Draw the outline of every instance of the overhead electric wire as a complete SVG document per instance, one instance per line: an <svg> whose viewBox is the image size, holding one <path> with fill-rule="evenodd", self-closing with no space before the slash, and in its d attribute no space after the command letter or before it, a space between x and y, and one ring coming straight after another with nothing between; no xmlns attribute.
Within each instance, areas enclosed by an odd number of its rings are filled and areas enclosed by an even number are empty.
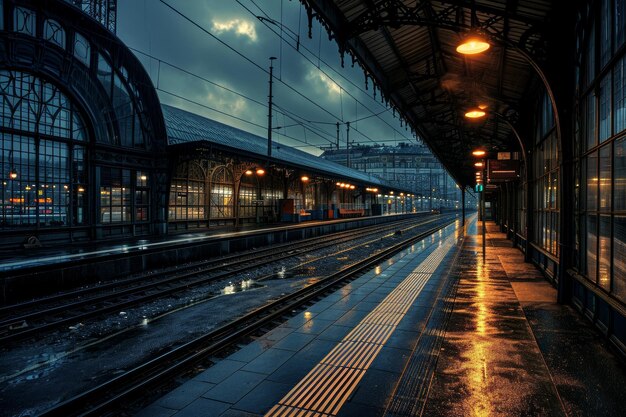
<svg viewBox="0 0 626 417"><path fill-rule="evenodd" d="M233 115L217 109L200 102L187 98L175 93L165 90L161 88L155 88L159 91L166 94L170 95L179 99L193 104L221 114L226 116L260 128L266 129L267 127ZM316 146L295 137L280 133L276 133L279 135L305 144L307 146L294 146L297 147L316 147Z"/></svg>
<svg viewBox="0 0 626 417"><path fill-rule="evenodd" d="M371 113L375 115L375 112L354 96L347 90L339 85L334 78L317 65L309 58L300 51L299 47L294 49L328 78L336 84L358 103L360 104ZM322 57L318 53L317 57L319 61L364 94L369 95L368 93L351 80L333 68L330 64L320 58ZM283 40L282 35L277 32L267 25L268 21L273 23L276 21L268 15L265 11L252 0L249 0L265 15L266 19L259 19L268 29ZM383 123L387 124L390 128L403 137L408 140L411 140L404 135L404 133L398 130L384 119L380 118ZM238 4L252 15L258 18L260 17L256 15L249 8L242 4L240 0L236 0ZM381 114L390 110L391 109L374 99L372 100L385 109ZM298 46L302 45L302 48L309 52L312 56L316 56L315 53L305 46L299 43Z"/></svg>
<svg viewBox="0 0 626 417"><path fill-rule="evenodd" d="M228 44L200 25L164 0L159 0L161 2L177 14L202 31L207 34L232 51L265 73L270 73L265 69L251 59ZM321 105L317 103L287 83L282 80L277 80L282 84L289 89L326 113L335 119L340 120L338 117ZM377 143L375 141L354 127L353 130L361 135L373 143Z"/></svg>
<svg viewBox="0 0 626 417"><path fill-rule="evenodd" d="M229 88L183 68L135 48L130 47L128 48L147 57L148 57L182 72L186 74L199 79L210 84L223 89L231 93L253 102L265 108L269 108L268 104L259 101ZM332 141L324 138L315 132L315 130L321 131L328 136L331 136L329 133L312 125L305 126L303 122L310 123L310 122L299 116L294 113L290 112L291 114L296 115L297 119L289 115L285 115L297 123L292 126L300 125L304 128L309 130L331 143ZM169 92L162 89L157 84L156 88L165 93L173 95L174 93ZM219 111L209 106L207 108L217 111ZM195 104L200 104L194 101L189 101ZM229 115L227 112L222 114ZM334 136L332 136L333 140L334 140Z"/></svg>
<svg viewBox="0 0 626 417"><path fill-rule="evenodd" d="M179 15L192 24L216 40L259 69L263 72L269 74L269 71L262 67L254 61L220 39L212 33L204 28L193 20L172 6L164 0L158 0ZM277 79L279 82L292 91L317 107L324 112L335 118L338 117L321 105L315 102L305 95L290 85L281 80Z"/></svg>

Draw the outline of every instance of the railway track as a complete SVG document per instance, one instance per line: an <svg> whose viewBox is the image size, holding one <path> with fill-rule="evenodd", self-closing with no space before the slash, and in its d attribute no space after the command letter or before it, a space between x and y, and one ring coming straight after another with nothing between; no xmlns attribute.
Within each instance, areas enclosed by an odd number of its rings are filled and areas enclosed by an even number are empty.
<svg viewBox="0 0 626 417"><path fill-rule="evenodd" d="M393 231L414 229L441 220L441 216L416 222L413 220L374 226L327 236L312 238L302 242L277 245L241 254L234 254L165 270L152 272L118 281L65 293L28 302L0 308L0 344L8 344L25 338L34 337L63 326L71 325L158 299L187 291L192 288L228 280L247 271L254 270L263 266L332 246L352 241L356 239L364 240L371 236L376 236Z"/></svg>
<svg viewBox="0 0 626 417"><path fill-rule="evenodd" d="M340 271L325 277L317 282L288 294L218 328L159 355L101 384L62 402L43 412L40 416L45 417L59 416L68 417L72 416L113 415L120 405L141 397L142 393L154 388L175 377L188 373L197 364L208 361L212 357L246 337L280 322L316 299L332 291L410 245L427 237L453 222L448 220L358 262L353 263Z"/></svg>

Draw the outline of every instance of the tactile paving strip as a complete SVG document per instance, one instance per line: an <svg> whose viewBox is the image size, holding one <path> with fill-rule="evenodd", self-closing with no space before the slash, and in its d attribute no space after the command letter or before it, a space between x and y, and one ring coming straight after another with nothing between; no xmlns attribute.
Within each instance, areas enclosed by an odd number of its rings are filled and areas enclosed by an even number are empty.
<svg viewBox="0 0 626 417"><path fill-rule="evenodd" d="M417 298L427 282L456 241L451 235L422 262L384 299L288 393L267 413L264 417L334 417L350 396L403 317Z"/></svg>

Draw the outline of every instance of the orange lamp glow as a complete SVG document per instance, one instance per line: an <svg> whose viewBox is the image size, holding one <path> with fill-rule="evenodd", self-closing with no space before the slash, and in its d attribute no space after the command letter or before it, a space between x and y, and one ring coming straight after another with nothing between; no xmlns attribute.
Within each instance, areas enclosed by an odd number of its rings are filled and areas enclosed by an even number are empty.
<svg viewBox="0 0 626 417"><path fill-rule="evenodd" d="M259 175L263 175L265 174L265 170L261 168L257 168L256 170L256 174Z"/></svg>
<svg viewBox="0 0 626 417"><path fill-rule="evenodd" d="M472 152L472 155L477 156L484 156L486 153L486 151L482 150L476 150Z"/></svg>
<svg viewBox="0 0 626 417"><path fill-rule="evenodd" d="M486 114L486 112L484 110L480 109L473 109L466 112L465 115L466 118L475 119L484 117Z"/></svg>
<svg viewBox="0 0 626 417"><path fill-rule="evenodd" d="M472 37L465 39L462 43L457 46L456 51L462 54L469 55L473 55L478 54L484 52L490 48L490 44L484 40L480 38L476 37Z"/></svg>

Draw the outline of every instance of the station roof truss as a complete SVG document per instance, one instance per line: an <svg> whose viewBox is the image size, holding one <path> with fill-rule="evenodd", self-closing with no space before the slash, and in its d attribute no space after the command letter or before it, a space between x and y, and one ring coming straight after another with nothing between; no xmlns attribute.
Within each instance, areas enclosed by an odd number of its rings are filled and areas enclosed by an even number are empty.
<svg viewBox="0 0 626 417"><path fill-rule="evenodd" d="M529 86L539 86L541 81L530 62L540 65L547 59L547 35L558 28L559 8L575 7L564 2L541 0L453 0L441 1L419 0L300 0L307 11L310 29L313 18L319 20L338 44L343 66L346 54L363 68L367 82L373 83L388 104L394 107L437 156L459 185L473 185L473 163L470 150L480 146L492 152L520 150L510 125L494 115L499 114L514 126L518 122L520 110L528 100ZM486 52L469 57L456 52L456 47L470 32L477 32L489 38L492 47ZM464 118L465 111L480 105L487 106L488 117L481 121L469 121Z"/></svg>
<svg viewBox="0 0 626 417"><path fill-rule="evenodd" d="M350 168L294 148L274 142L272 146L272 156L267 158L267 139L178 108L166 105L162 105L169 145L198 144L207 144L216 149L220 149L240 156L300 171L310 175L315 174L340 180L357 182L365 186L377 186L385 189L412 192L411 190L402 190L376 176Z"/></svg>

